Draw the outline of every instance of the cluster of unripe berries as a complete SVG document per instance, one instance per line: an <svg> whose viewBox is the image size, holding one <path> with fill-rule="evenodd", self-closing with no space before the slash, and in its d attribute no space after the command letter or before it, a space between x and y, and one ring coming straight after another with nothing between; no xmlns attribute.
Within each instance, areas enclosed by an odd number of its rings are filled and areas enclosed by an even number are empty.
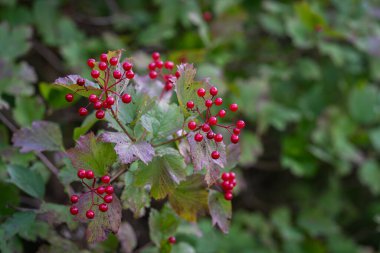
<svg viewBox="0 0 380 253"><path fill-rule="evenodd" d="M163 62L160 57L160 55L158 52L154 52L153 54L152 52L152 60L153 61L148 64L149 73L149 77L152 79L159 79L165 83L164 88L163 86L163 91L169 91L173 89L173 84L175 80L174 78L178 79L180 77L180 73L177 71L173 74L174 63L170 61L167 61ZM164 73L165 68L166 70L166 74Z"/></svg>
<svg viewBox="0 0 380 253"><path fill-rule="evenodd" d="M105 111L112 108L118 98L120 98L122 102L127 104L132 101L131 95L127 93L122 94L118 94L115 86L128 79L128 80L133 79L135 75L132 69L134 65L128 61L119 64L119 57L112 57L108 59L108 55L104 53L100 55L99 63L94 59L88 59L87 64L92 70L91 75L99 85L100 89L97 89L91 86L86 86L86 80L83 78L79 78L75 81L77 85L83 87L76 90L75 93L79 91L96 91L100 95L92 94L88 97L89 103L84 107L80 107L78 111L79 115L84 116L88 115L88 108L91 104L96 111L96 118L101 119L105 118ZM66 102L72 102L75 96L71 93L65 95Z"/></svg>
<svg viewBox="0 0 380 253"><path fill-rule="evenodd" d="M235 125L224 126L218 123L218 118L224 118L227 113L225 109L221 109L214 115L212 114L210 109L214 106L220 107L223 103L223 99L220 97L215 97L218 93L218 89L215 87L210 87L209 94L211 95L210 99L205 99L206 91L203 87L197 90L197 95L202 98L203 98L205 107L207 108L205 117L202 116L196 104L192 101L188 101L186 105L188 109L193 112L197 112L199 114L200 118L204 120L204 123L198 124L192 119L188 124L188 128L192 131L198 131L194 136L194 140L197 142L202 142L205 134L207 139L215 141L216 146L223 141L223 136L221 133L217 133L212 130L212 127L218 127L226 129L231 135L230 141L235 144L239 142L239 136L241 131L245 126L245 122L242 120L238 120ZM211 154L212 159L217 159L220 157L220 153L215 149ZM232 112L236 112L238 109L238 105L234 103L229 106L229 110Z"/></svg>
<svg viewBox="0 0 380 253"><path fill-rule="evenodd" d="M95 213L92 209L93 206L97 206L100 212L108 212L108 204L113 201L113 195L114 189L112 185L110 185L110 176L106 175L102 176L100 179L101 184L97 187L95 187L96 179L92 170L88 170L80 169L77 173L78 178L81 179L82 184L89 190L85 192L80 195L72 195L70 199L72 204L73 204L70 208L70 213L73 215L77 215L79 212L79 208L75 205L80 199L82 197L86 194L91 194L91 204L90 208L86 212L86 216L88 219L92 219L95 217ZM97 195L97 199L102 201L102 203L96 203L94 200ZM91 186L84 181L86 179L92 181Z"/></svg>
<svg viewBox="0 0 380 253"><path fill-rule="evenodd" d="M221 184L221 188L222 188L224 192L224 196L225 200L230 201L231 201L233 197L233 193L232 192L237 183L236 182L236 176L234 172L224 172L221 177L222 181Z"/></svg>

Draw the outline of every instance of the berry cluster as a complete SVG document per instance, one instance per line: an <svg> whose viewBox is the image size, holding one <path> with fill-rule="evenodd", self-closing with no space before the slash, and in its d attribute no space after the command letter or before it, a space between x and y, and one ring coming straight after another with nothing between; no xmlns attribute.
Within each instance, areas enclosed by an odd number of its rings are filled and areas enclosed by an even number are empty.
<svg viewBox="0 0 380 253"><path fill-rule="evenodd" d="M154 52L153 54L152 52L152 60L153 61L148 64L149 73L149 77L152 79L159 79L165 84L163 88L162 94L173 89L174 81L175 83L175 77L177 80L180 76L180 74L177 70L173 75L174 62L168 61L163 62L160 57L160 55L158 52Z"/></svg>
<svg viewBox="0 0 380 253"><path fill-rule="evenodd" d="M91 75L96 81L99 84L100 90L90 86L86 85L86 80L83 78L79 78L75 81L77 85L83 87L76 90L75 93L79 91L87 91L91 90L99 92L101 93L97 96L96 94L91 94L88 99L89 103L84 107L80 107L78 111L79 115L84 116L88 114L88 107L91 103L96 111L96 118L101 119L105 118L105 111L112 108L118 98L122 99L122 102L127 104L132 101L132 97L128 93L120 94L116 92L116 85L120 84L124 81L133 79L135 75L132 69L134 65L128 61L124 61L121 65L119 57L114 56L109 58L107 54L104 53L100 55L100 61L98 62L94 59L88 59L87 64L92 70ZM66 102L72 102L75 96L71 93L65 95Z"/></svg>
<svg viewBox="0 0 380 253"><path fill-rule="evenodd" d="M77 215L79 213L79 209L75 205L80 199L82 197L87 194L91 194L91 204L90 208L86 212L86 216L88 219L92 219L95 217L95 213L92 209L93 206L98 206L99 211L104 212L108 211L108 204L112 202L114 189L112 185L110 185L110 176L105 175L100 178L101 183L102 184L95 188L96 179L92 170L87 170L81 169L77 171L77 175L81 180L82 184L88 188L88 190L80 195L72 195L71 198L72 205L69 212L73 215ZM94 197L97 197L97 200L102 200L103 203L95 203ZM92 185L91 186L83 180L86 179L92 181Z"/></svg>
<svg viewBox="0 0 380 253"><path fill-rule="evenodd" d="M227 201L231 201L233 197L233 196L232 192L237 183L236 182L236 176L234 172L224 172L221 177L222 181L221 186L224 191L224 197Z"/></svg>
<svg viewBox="0 0 380 253"><path fill-rule="evenodd" d="M212 130L212 127L219 127L227 130L231 134L230 141L235 144L239 142L239 135L241 131L245 126L245 122L242 120L238 120L235 125L230 125L226 126L224 125L218 124L218 118L224 118L227 114L226 110L220 109L214 116L211 112L211 109L214 105L218 107L223 104L223 99L220 97L216 97L218 93L218 89L215 87L211 87L209 91L210 99L205 99L206 91L203 87L197 90L197 95L203 99L205 107L207 108L205 117L201 114L199 109L193 101L188 101L186 105L188 109L193 112L197 112L203 121L201 125L192 120L188 124L188 128L192 131L197 131L193 139L198 142L202 142L205 135L209 140L214 140L216 145L223 141L223 136L221 133L217 133ZM215 149L211 154L212 159L217 159L220 157L220 153ZM238 105L234 103L229 106L229 110L232 112L236 112L238 109Z"/></svg>

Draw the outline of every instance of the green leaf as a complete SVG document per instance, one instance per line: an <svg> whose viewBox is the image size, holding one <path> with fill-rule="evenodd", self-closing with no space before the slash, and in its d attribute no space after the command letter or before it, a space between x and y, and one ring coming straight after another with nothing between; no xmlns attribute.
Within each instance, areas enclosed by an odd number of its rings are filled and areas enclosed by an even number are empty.
<svg viewBox="0 0 380 253"><path fill-rule="evenodd" d="M374 147L377 152L380 152L380 128L376 128L374 129L369 132L369 137L371 141L373 147Z"/></svg>
<svg viewBox="0 0 380 253"><path fill-rule="evenodd" d="M67 75L69 76L59 78L54 81L54 85L58 85L66 88L74 92L79 95L86 97L89 97L90 94L100 95L101 91L102 91L97 83L95 83L89 80L85 79L85 88L76 84L77 80L78 79L82 77L78 75Z"/></svg>
<svg viewBox="0 0 380 253"><path fill-rule="evenodd" d="M149 132L153 134L153 138L162 137L166 137L174 133L183 127L184 119L180 109L177 105L173 104L168 105L164 103L160 103L145 114L141 118L141 123L144 128Z"/></svg>
<svg viewBox="0 0 380 253"><path fill-rule="evenodd" d="M6 183L0 181L0 192L2 193L0 196L0 203L8 203L0 205L0 218L12 214L14 211L13 207L18 206L18 205L20 201L19 191L17 187L15 185Z"/></svg>
<svg viewBox="0 0 380 253"><path fill-rule="evenodd" d="M379 113L376 109L380 104L380 93L378 88L374 86L369 85L367 86L354 88L351 92L348 99L348 105L350 113L354 120L360 123L367 124L378 122Z"/></svg>
<svg viewBox="0 0 380 253"><path fill-rule="evenodd" d="M213 225L217 225L224 233L228 233L231 219L232 217L232 208L231 201L228 201L224 199L224 195L223 194L219 192L214 190L210 190L208 197L208 204Z"/></svg>
<svg viewBox="0 0 380 253"><path fill-rule="evenodd" d="M4 235L2 236L2 240L8 240L14 236L22 231L28 231L31 227L35 221L36 215L34 212L26 211L24 212L18 212L14 214L3 223L0 226L0 231L4 231Z"/></svg>
<svg viewBox="0 0 380 253"><path fill-rule="evenodd" d="M82 123L80 127L76 127L74 128L73 137L74 140L78 140L80 137L81 136L87 133L96 122L98 122L98 119L92 114L90 115L88 115Z"/></svg>
<svg viewBox="0 0 380 253"><path fill-rule="evenodd" d="M376 195L380 194L380 167L378 163L374 160L373 161L372 159L367 161L359 168L358 173L359 180L369 188L372 193Z"/></svg>
<svg viewBox="0 0 380 253"><path fill-rule="evenodd" d="M172 252L179 253L196 253L195 249L189 244L184 242L179 242L181 243L178 243L174 245L173 244Z"/></svg>
<svg viewBox="0 0 380 253"><path fill-rule="evenodd" d="M103 142L98 138L97 139L92 132L84 136L81 136L77 142L75 147L67 150L67 155L76 169L89 169L93 170L96 175L104 175L115 162L117 157L112 144Z"/></svg>
<svg viewBox="0 0 380 253"><path fill-rule="evenodd" d="M76 228L78 223L73 220L71 215L68 211L69 207L65 205L50 203L43 202L38 210L39 218L48 223L52 225L59 225L63 223L66 223L71 230L75 229Z"/></svg>
<svg viewBox="0 0 380 253"><path fill-rule="evenodd" d="M19 125L24 126L31 125L33 121L37 120L41 120L43 117L45 112L45 108L42 102L35 97L25 97L20 96L16 97L16 106L14 110L13 111L13 116Z"/></svg>
<svg viewBox="0 0 380 253"><path fill-rule="evenodd" d="M167 206L164 206L160 212L154 209L151 209L149 219L149 231L150 237L156 246L160 247L166 243L169 237L174 235L178 227L180 222L174 211Z"/></svg>
<svg viewBox="0 0 380 253"><path fill-rule="evenodd" d="M10 181L13 183L26 193L36 198L40 198L41 200L44 196L45 192L45 187L42 176L37 172L31 171L32 170L16 165L8 165L7 170L10 176Z"/></svg>
<svg viewBox="0 0 380 253"><path fill-rule="evenodd" d="M197 215L207 212L208 208L207 197L208 197L208 193L206 189L207 185L205 183L203 176L199 174L193 174L180 183L173 192L169 194L169 202L174 210L179 216L188 221L193 222L197 221Z"/></svg>
<svg viewBox="0 0 380 253"><path fill-rule="evenodd" d="M20 151L25 153L26 152L34 151L38 152L45 151L60 151L64 150L62 140L62 134L58 125L54 123L46 121L35 121L30 128L23 128L14 133L12 140L15 146L21 148Z"/></svg>
<svg viewBox="0 0 380 253"><path fill-rule="evenodd" d="M38 86L40 94L41 94L49 106L55 109L59 109L68 107L73 105L65 101L65 95L67 94L67 90L63 88L58 86L54 86L49 83L40 82ZM78 100L79 96L74 96L74 103Z"/></svg>
<svg viewBox="0 0 380 253"><path fill-rule="evenodd" d="M31 38L32 34L32 28L25 26L21 26L10 28L7 23L0 23L0 48L2 49L0 53L0 58L7 59L14 59L23 55L29 50L30 46L29 38Z"/></svg>
<svg viewBox="0 0 380 253"><path fill-rule="evenodd" d="M135 177L136 181L135 182L136 186L144 186L150 183L151 187L151 196L156 199L160 199L164 198L173 191L180 182L185 179L186 173L185 168L185 164L181 155L175 149L169 148L156 149L156 156L148 165L142 164L138 171L136 171Z"/></svg>

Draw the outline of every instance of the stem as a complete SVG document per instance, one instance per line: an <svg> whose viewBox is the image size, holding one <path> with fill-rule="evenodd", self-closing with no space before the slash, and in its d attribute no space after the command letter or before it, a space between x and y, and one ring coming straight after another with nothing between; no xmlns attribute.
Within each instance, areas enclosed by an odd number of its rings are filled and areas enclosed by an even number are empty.
<svg viewBox="0 0 380 253"><path fill-rule="evenodd" d="M129 138L132 142L135 142L136 140L128 131L120 121L115 113L115 112L112 108L111 111L113 117L117 123L124 132Z"/></svg>
<svg viewBox="0 0 380 253"><path fill-rule="evenodd" d="M111 178L110 183L114 182L114 181L127 171L129 169L129 165L125 165L127 166L124 166Z"/></svg>

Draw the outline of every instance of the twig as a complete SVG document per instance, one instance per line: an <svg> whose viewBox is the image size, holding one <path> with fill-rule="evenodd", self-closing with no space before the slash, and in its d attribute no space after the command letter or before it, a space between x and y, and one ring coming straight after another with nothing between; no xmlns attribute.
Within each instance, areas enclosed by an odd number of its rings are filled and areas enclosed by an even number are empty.
<svg viewBox="0 0 380 253"><path fill-rule="evenodd" d="M136 140L128 131L120 121L115 113L115 112L112 108L111 111L113 117L123 131L129 138L131 141L135 142Z"/></svg>
<svg viewBox="0 0 380 253"><path fill-rule="evenodd" d="M114 181L123 174L129 169L129 165L126 165L121 168L123 169L121 169L111 178L110 183L112 183Z"/></svg>
<svg viewBox="0 0 380 253"><path fill-rule="evenodd" d="M37 41L33 41L33 46L37 53L38 53L59 72L63 73L65 70L61 63L61 60L55 55L53 51L52 51L47 47Z"/></svg>

